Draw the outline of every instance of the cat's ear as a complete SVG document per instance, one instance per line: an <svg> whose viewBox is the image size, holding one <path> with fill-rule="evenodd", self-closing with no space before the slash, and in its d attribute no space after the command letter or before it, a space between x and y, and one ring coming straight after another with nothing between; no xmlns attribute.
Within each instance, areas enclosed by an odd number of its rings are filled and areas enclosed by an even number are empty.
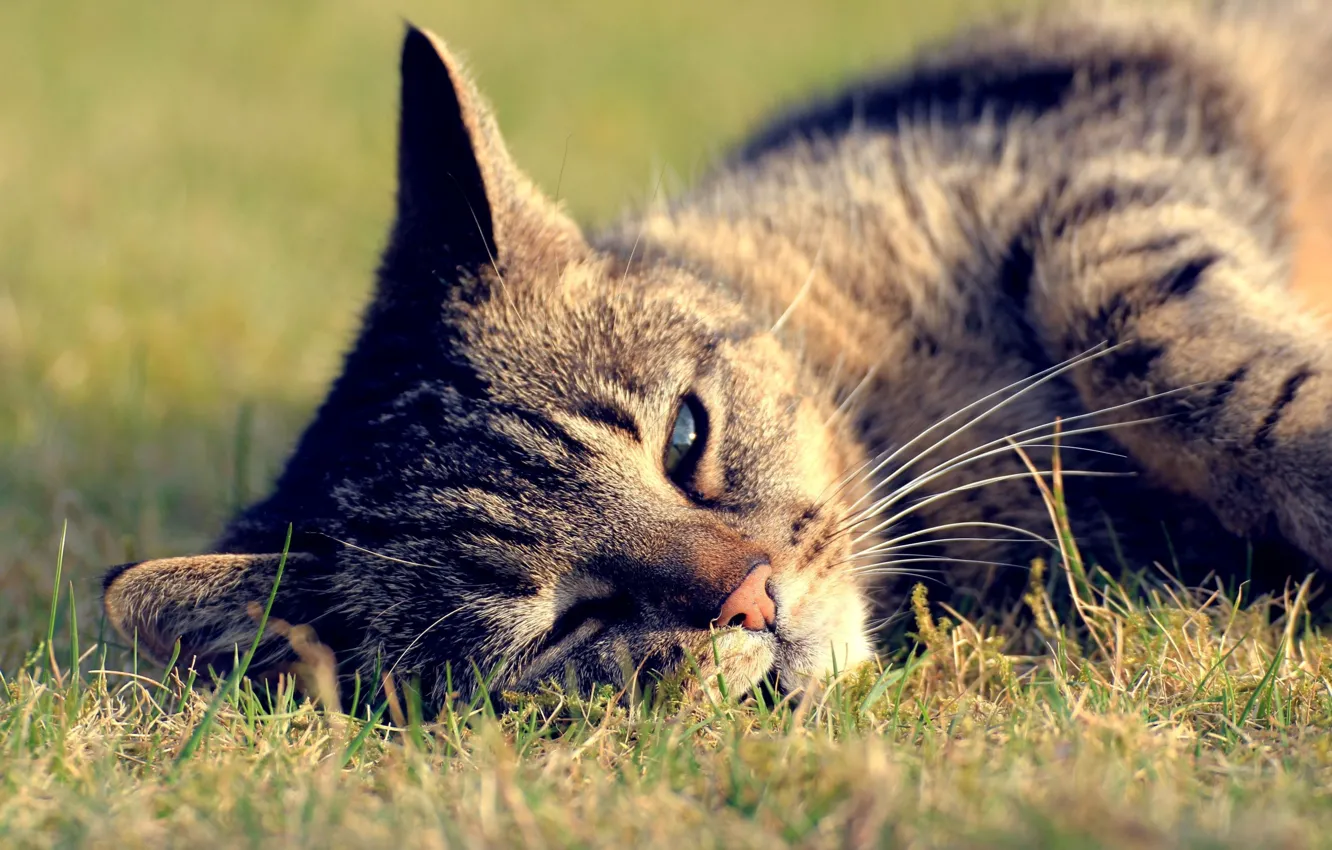
<svg viewBox="0 0 1332 850"><path fill-rule="evenodd" d="M463 70L461 64L433 34L408 25L402 49L398 165L397 218L387 258L389 266L407 264L439 274L453 268L499 270L510 263L583 244L577 226L554 205L545 199L510 159L490 109Z"/></svg>
<svg viewBox="0 0 1332 850"><path fill-rule="evenodd" d="M251 613L252 603L263 606L272 592L282 554L216 554L152 560L119 566L109 570L103 581L103 603L108 619L118 632L150 657L165 663L173 653L176 642L180 642L179 662L184 666L195 664L199 670L211 665L220 671L229 667L236 654L245 655L259 627ZM274 613L299 621L301 610L308 607L299 596L318 562L315 556L301 553L287 554ZM261 665L273 663L288 653L281 640L267 635L256 657Z"/></svg>

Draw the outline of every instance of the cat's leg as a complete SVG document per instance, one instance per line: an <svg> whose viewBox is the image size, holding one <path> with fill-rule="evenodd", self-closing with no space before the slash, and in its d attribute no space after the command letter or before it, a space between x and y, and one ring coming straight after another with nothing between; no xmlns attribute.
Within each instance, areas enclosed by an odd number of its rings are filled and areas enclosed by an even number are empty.
<svg viewBox="0 0 1332 850"><path fill-rule="evenodd" d="M1130 169L1084 169L1054 184L1012 249L1030 269L1027 290L1013 294L1025 300L1026 314L1050 355L1061 360L1106 342L1114 349L1070 374L1089 411L1159 395L1158 399L1111 414L1120 421L1161 415L1159 420L1112 431L1157 485L1192 495L1210 507L1228 529L1245 536L1275 531L1332 569L1332 350L1328 333L1287 290L1289 234L1283 230L1281 199L1263 184L1262 175L1235 158L1201 157L1164 160Z"/></svg>

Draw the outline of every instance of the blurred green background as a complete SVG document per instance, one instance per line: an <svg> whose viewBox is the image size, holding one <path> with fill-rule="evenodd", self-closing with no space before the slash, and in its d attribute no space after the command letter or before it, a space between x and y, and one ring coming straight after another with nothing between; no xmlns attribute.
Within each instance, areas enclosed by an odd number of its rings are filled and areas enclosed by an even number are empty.
<svg viewBox="0 0 1332 850"><path fill-rule="evenodd" d="M913 46L994 5L994 0L677 0L666 4L577 0L399 1L229 0L3 0L0 4L0 667L10 667L45 623L62 524L69 521L64 574L73 581L83 619L96 622L97 576L104 565L139 557L181 554L204 547L236 505L263 492L335 370L364 301L391 210L397 51L404 17L435 30L469 60L521 165L583 220L592 224L646 199L660 171L687 181L759 116L781 102L900 57Z"/></svg>

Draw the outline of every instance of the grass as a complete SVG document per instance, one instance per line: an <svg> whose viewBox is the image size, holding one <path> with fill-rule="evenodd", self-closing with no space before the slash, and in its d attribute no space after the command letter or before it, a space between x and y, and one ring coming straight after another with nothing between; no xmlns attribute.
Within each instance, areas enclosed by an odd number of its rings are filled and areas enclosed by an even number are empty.
<svg viewBox="0 0 1332 850"><path fill-rule="evenodd" d="M683 697L665 687L629 698L609 690L585 699L552 688L534 695L506 695L511 704L500 713L482 696L423 721L417 702L366 704L360 694L343 694L345 714L294 696L288 679L269 686L224 681L213 691L189 687L194 675L173 669L163 676L108 662L106 644L80 645L76 631L55 645L44 643L5 682L9 696L0 706L0 837L5 846L106 845L471 846L788 846L1299 847L1323 844L1332 823L1332 710L1327 677L1332 641L1303 627L1304 592L1239 606L1219 592L1204 594L1161 583L1145 594L1131 593L1098 570L1087 576L1075 621L1061 623L1050 600L1071 573L1037 568L1026 604L1036 613L1037 650L1019 655L1008 636L963 620L935 621L918 590L914 647L886 662L849 672L801 697L777 700L763 691L741 702ZM78 623L68 596L59 621Z"/></svg>
<svg viewBox="0 0 1332 850"><path fill-rule="evenodd" d="M6 0L0 13L0 387L0 846L94 845L641 846L1316 846L1332 831L1331 642L1307 623L1308 593L1248 601L1151 580L1133 594L1064 547L1072 570L1038 570L1026 602L1036 626L998 631L958 618L937 622L919 610L912 638L883 660L798 701L691 702L665 689L630 701L549 692L519 697L502 713L481 701L424 719L411 699L396 708L347 692L321 706L244 682L210 683L206 674L153 668L110 640L98 615L97 576L111 562L201 550L232 510L264 488L332 375L364 298L390 208L395 57L401 14L435 29L470 56L521 163L584 220L600 221L649 194L662 167L685 180L770 104L900 53L988 4L893 0L682 2L668 4L403 2L390 10L370 0L151 4L136 0ZM1077 591L1077 606L1050 603Z"/></svg>

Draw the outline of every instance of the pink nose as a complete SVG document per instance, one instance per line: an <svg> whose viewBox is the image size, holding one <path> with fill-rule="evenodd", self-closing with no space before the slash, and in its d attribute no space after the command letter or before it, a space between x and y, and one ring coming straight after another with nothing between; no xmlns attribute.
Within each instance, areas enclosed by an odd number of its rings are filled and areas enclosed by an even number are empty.
<svg viewBox="0 0 1332 850"><path fill-rule="evenodd" d="M740 626L751 631L762 631L771 627L775 624L776 605L767 592L767 583L772 573L772 567L765 563L756 566L732 592L723 603L714 623L719 627Z"/></svg>

